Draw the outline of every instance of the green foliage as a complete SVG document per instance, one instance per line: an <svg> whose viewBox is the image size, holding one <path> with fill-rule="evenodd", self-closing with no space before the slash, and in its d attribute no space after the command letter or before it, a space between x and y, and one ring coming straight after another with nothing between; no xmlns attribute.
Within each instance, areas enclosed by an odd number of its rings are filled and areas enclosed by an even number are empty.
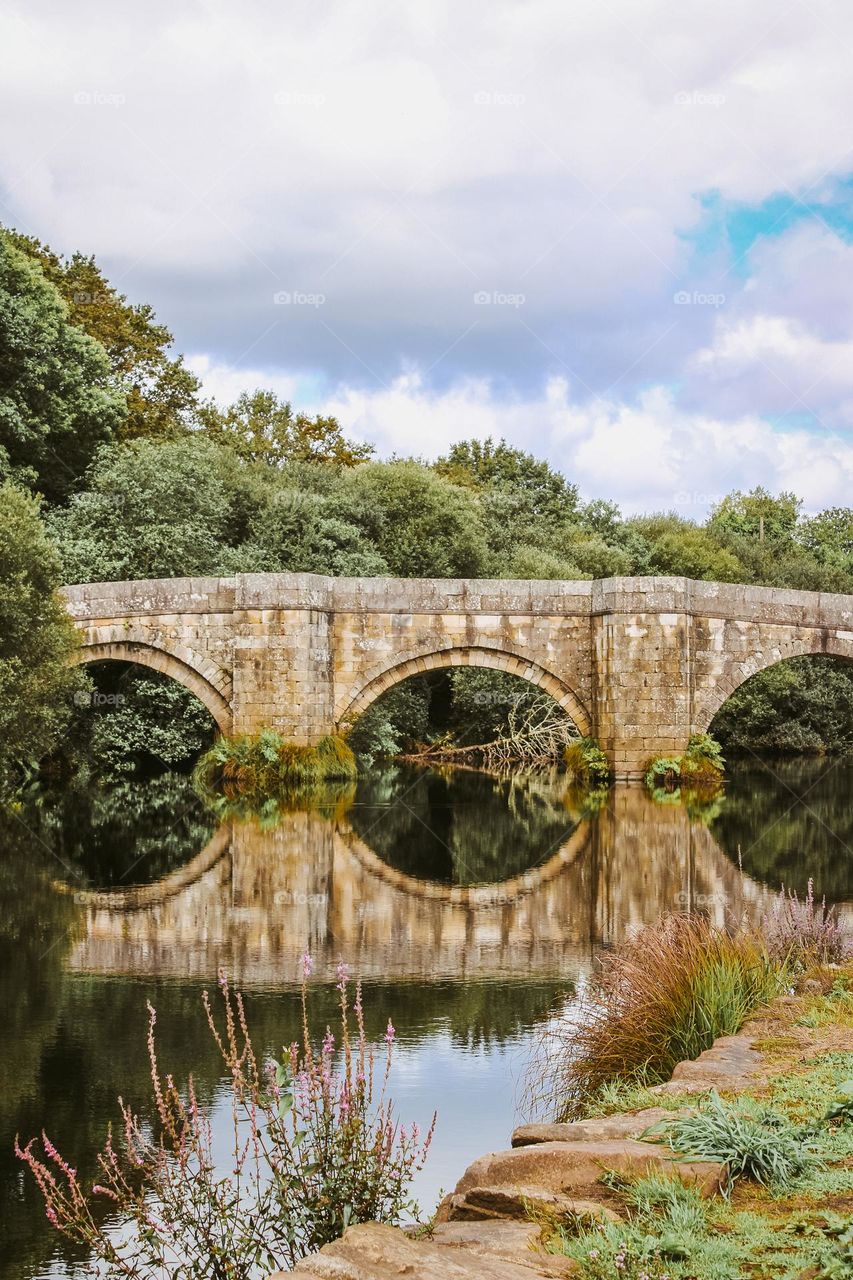
<svg viewBox="0 0 853 1280"><path fill-rule="evenodd" d="M681 801L694 804L698 801L713 800L719 792L724 776L725 764L721 744L710 734L691 734L687 749L681 756L656 758L646 766L645 783L653 798L658 802Z"/></svg>
<svg viewBox="0 0 853 1280"><path fill-rule="evenodd" d="M286 572L307 572L340 576L377 576L389 572L386 563L358 525L340 515L334 498L313 492L288 487L273 492L250 520L246 543L231 554L231 560L241 571Z"/></svg>
<svg viewBox="0 0 853 1280"><path fill-rule="evenodd" d="M326 735L314 746L297 744L285 739L274 730L266 729L259 734L219 738L197 763L194 777L202 793L212 797L223 796L229 800L247 800L273 798L282 793L313 787L325 782L353 780L357 774L355 756L346 742L336 735Z"/></svg>
<svg viewBox="0 0 853 1280"><path fill-rule="evenodd" d="M564 765L569 776L579 785L589 787L598 787L606 785L610 779L610 766L607 758L596 739L589 737L582 737L565 748L564 755Z"/></svg>
<svg viewBox="0 0 853 1280"><path fill-rule="evenodd" d="M177 435L191 424L197 408L198 379L183 365L183 357L168 354L174 338L165 326L157 322L150 304L131 304L108 281L93 257L77 253L64 259L31 237L10 231L8 239L37 265L65 301L70 322L97 341L107 354L114 377L126 400L127 416L118 433L120 439L147 437L159 438Z"/></svg>
<svg viewBox="0 0 853 1280"><path fill-rule="evenodd" d="M720 1161L727 1166L731 1186L738 1178L746 1177L765 1185L772 1185L778 1190L784 1190L815 1162L811 1132L802 1126L795 1126L782 1114L765 1108L756 1110L746 1104L734 1105L723 1102L713 1089L708 1098L700 1101L696 1109L664 1123L663 1129L672 1150L696 1159Z"/></svg>
<svg viewBox="0 0 853 1280"><path fill-rule="evenodd" d="M200 440L189 438L165 443L144 440L102 451L88 477L88 491L73 496L67 508L53 513L49 524L59 547L67 583L203 575L215 572L228 528L230 512L227 476L215 447Z"/></svg>
<svg viewBox="0 0 853 1280"><path fill-rule="evenodd" d="M319 416L310 419L306 414L294 412L289 402L280 401L273 391L259 389L253 393L243 393L233 405L225 409L209 402L199 409L198 416L205 435L215 444L231 448L241 460L279 467L291 462L312 462L349 467L368 460L374 451L371 445L347 441L336 418Z"/></svg>
<svg viewBox="0 0 853 1280"><path fill-rule="evenodd" d="M853 1080L847 1080L838 1085L834 1099L825 1112L825 1119L830 1120L839 1119L845 1121L853 1121Z"/></svg>
<svg viewBox="0 0 853 1280"><path fill-rule="evenodd" d="M43 495L49 502L60 502L77 488L97 448L118 435L126 418L125 400L113 380L107 354L101 345L71 322L66 303L38 265L15 246L6 232L0 231L0 479L11 478Z"/></svg>
<svg viewBox="0 0 853 1280"><path fill-rule="evenodd" d="M775 546L783 546L794 537L803 501L792 492L784 492L775 497L759 485L747 494L735 490L714 507L708 523L710 529L724 537L749 539L755 541L762 541Z"/></svg>
<svg viewBox="0 0 853 1280"><path fill-rule="evenodd" d="M853 666L835 659L818 656L795 657L773 665L742 683L727 700L710 726L729 753L764 752L787 754L806 752L848 752L853 750Z"/></svg>
<svg viewBox="0 0 853 1280"><path fill-rule="evenodd" d="M484 441L472 440L459 442L451 447L449 454L436 462L435 470L456 484L463 485L482 491L494 491L513 495L518 498L528 519L543 519L552 523L564 522L572 518L578 511L578 489L547 463L521 450L510 447L502 440L496 443L489 437Z"/></svg>
<svg viewBox="0 0 853 1280"><path fill-rule="evenodd" d="M74 629L56 590L61 578L58 558L44 531L37 501L8 482L0 486L0 789L12 782L14 773L26 762L36 761L49 750L67 723L71 709L73 691L81 686L79 676L68 667L76 642Z"/></svg>

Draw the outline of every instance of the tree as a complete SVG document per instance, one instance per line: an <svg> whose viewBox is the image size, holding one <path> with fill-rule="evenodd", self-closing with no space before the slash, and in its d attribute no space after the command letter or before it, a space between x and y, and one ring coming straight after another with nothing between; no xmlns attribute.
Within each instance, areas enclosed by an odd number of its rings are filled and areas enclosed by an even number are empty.
<svg viewBox="0 0 853 1280"><path fill-rule="evenodd" d="M61 580L59 560L40 519L38 501L8 482L0 486L0 782L8 785L16 763L38 760L48 751L69 718L77 675L68 665L76 643L73 625L57 590Z"/></svg>
<svg viewBox="0 0 853 1280"><path fill-rule="evenodd" d="M112 373L125 398L128 412L119 432L119 439L171 437L181 433L195 419L199 379L183 364L183 358L170 355L173 338L167 327L157 322L150 304L132 304L108 282L95 258L78 253L64 259L34 238L10 231L8 240L35 262L66 302L70 322L98 341L107 353Z"/></svg>
<svg viewBox="0 0 853 1280"><path fill-rule="evenodd" d="M102 450L89 476L89 490L74 496L66 509L53 513L49 522L60 549L67 583L184 576L217 573L227 539L230 511L227 471L221 452L208 442L190 437L172 442L139 441Z"/></svg>
<svg viewBox="0 0 853 1280"><path fill-rule="evenodd" d="M712 527L704 528L673 513L660 513L652 515L633 518L629 523L631 529L645 540L648 548L648 572L664 575L681 575L691 578L715 581L744 581L744 570L736 555L720 543Z"/></svg>
<svg viewBox="0 0 853 1280"><path fill-rule="evenodd" d="M469 492L450 483L425 466L413 462L368 463L343 474L340 490L333 499L333 506L341 518L360 527L386 563L391 574L406 577L476 577L483 574L487 561L487 550L475 498Z"/></svg>
<svg viewBox="0 0 853 1280"><path fill-rule="evenodd" d="M718 537L745 538L779 545L789 542L793 537L798 523L802 500L790 492L783 492L775 497L760 485L746 494L735 490L713 508L707 527Z"/></svg>
<svg viewBox="0 0 853 1280"><path fill-rule="evenodd" d="M837 507L825 510L806 520L800 526L798 538L802 545L824 564L838 568L847 573L853 572L853 509Z"/></svg>
<svg viewBox="0 0 853 1280"><path fill-rule="evenodd" d="M112 379L108 357L102 346L70 321L67 306L38 264L17 249L6 234L0 231L0 474L43 494L50 503L61 502L76 489L98 446L116 437L127 417L125 401Z"/></svg>
<svg viewBox="0 0 853 1280"><path fill-rule="evenodd" d="M230 447L242 461L262 462L279 467L290 462L318 462L350 467L370 459L374 446L347 440L336 418L318 415L312 418L302 413L294 413L290 402L280 401L273 390L258 390L251 394L245 392L228 409L221 409L213 403L206 403L198 412L204 434L216 444Z"/></svg>
<svg viewBox="0 0 853 1280"><path fill-rule="evenodd" d="M357 525L336 515L333 504L324 496L287 487L274 494L267 505L258 510L250 527L248 542L232 554L234 566L251 564L253 570L265 572L307 572L339 576L378 576L388 572L386 563Z"/></svg>
<svg viewBox="0 0 853 1280"><path fill-rule="evenodd" d="M528 518L562 522L571 520L578 511L578 489L545 461L536 459L533 455L511 447L503 440L496 443L489 437L484 441L473 440L459 442L452 447L448 455L435 462L435 471L454 483L480 490L496 490L521 497Z"/></svg>

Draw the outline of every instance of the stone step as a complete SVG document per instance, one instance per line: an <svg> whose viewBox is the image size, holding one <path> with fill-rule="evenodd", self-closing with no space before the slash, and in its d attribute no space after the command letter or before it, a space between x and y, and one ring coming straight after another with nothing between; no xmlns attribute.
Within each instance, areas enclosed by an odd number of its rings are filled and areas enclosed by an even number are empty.
<svg viewBox="0 0 853 1280"><path fill-rule="evenodd" d="M502 1219L513 1219L524 1223L533 1213L551 1217L585 1219L591 1223L606 1221L622 1221L619 1213L597 1200L569 1197L540 1186L530 1185L473 1187L459 1194L453 1193L443 1201L439 1214L442 1224L489 1222L496 1224Z"/></svg>
<svg viewBox="0 0 853 1280"><path fill-rule="evenodd" d="M673 1113L661 1108L648 1108L630 1114L624 1113L603 1117L566 1123L527 1124L517 1127L512 1134L511 1147L527 1146L545 1142L564 1141L608 1140L612 1139L635 1138L651 1127L671 1117Z"/></svg>
<svg viewBox="0 0 853 1280"><path fill-rule="evenodd" d="M689 1185L697 1186L703 1196L713 1195L724 1187L726 1180L726 1167L719 1162L681 1160L667 1148L656 1144L627 1138L573 1141L550 1141L485 1155L474 1162L463 1175L452 1194L460 1197L475 1188L534 1186L572 1198L595 1199L602 1174L609 1169L628 1177L639 1177L654 1173L672 1176ZM439 1211L439 1220L445 1220L451 1197L447 1197Z"/></svg>
<svg viewBox="0 0 853 1280"><path fill-rule="evenodd" d="M402 1230L376 1223L368 1223L349 1228L342 1238L326 1246L318 1253L299 1262L290 1274L300 1280L398 1280L402 1275L417 1280L530 1280L534 1277L553 1278L576 1275L579 1269L571 1260L536 1252L539 1232L530 1225L510 1236L498 1227L521 1224L495 1224L491 1238L481 1229L466 1240L457 1230L442 1238L437 1230L435 1239L413 1239ZM288 1280L287 1273L279 1272L270 1280Z"/></svg>

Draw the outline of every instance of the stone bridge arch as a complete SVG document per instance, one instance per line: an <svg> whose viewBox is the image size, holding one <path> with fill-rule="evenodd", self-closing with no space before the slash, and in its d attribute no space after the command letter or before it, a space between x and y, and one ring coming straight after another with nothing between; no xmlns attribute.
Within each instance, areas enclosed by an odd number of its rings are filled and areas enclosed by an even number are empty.
<svg viewBox="0 0 853 1280"><path fill-rule="evenodd" d="M570 686L540 663L505 649L477 644L466 644L417 653L370 670L351 688L342 694L336 709L336 722L340 728L347 728L386 691L404 680L427 671L469 666L498 670L522 678L551 695L570 717L582 735L587 736L593 731L590 713Z"/></svg>
<svg viewBox="0 0 853 1280"><path fill-rule="evenodd" d="M166 649L147 639L132 638L132 634L121 639L100 639L83 643L73 656L71 661L76 665L86 665L100 662L117 661L131 663L148 668L173 679L196 696L210 712L220 732L230 733L232 725L232 711L230 698L222 690L223 686L230 694L230 681L209 662L206 669L199 669L199 664L192 653L177 646Z"/></svg>
<svg viewBox="0 0 853 1280"><path fill-rule="evenodd" d="M835 657L853 662L853 634L829 633L821 629L810 629L804 633L757 650L741 661L730 661L714 687L697 696L694 708L694 732L706 732L717 714L732 694L744 683L760 672L792 658L806 656Z"/></svg>

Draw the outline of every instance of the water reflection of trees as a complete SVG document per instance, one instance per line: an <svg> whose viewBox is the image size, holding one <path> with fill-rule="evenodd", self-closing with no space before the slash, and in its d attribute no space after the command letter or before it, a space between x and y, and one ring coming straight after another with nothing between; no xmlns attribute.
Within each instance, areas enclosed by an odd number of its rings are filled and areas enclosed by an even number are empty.
<svg viewBox="0 0 853 1280"><path fill-rule="evenodd" d="M521 777L505 778L467 770L418 770L398 765L373 771L359 782L356 801L347 816L355 832L390 866L413 877L449 884L495 883L513 877L548 858L569 836L577 823L560 800L558 788Z"/></svg>
<svg viewBox="0 0 853 1280"><path fill-rule="evenodd" d="M731 770L721 811L710 827L713 835L730 858L741 863L744 873L777 889L781 884L802 894L810 877L814 878L816 893L834 901L853 900L853 809L849 803L853 779L853 760L826 759L738 762Z"/></svg>
<svg viewBox="0 0 853 1280"><path fill-rule="evenodd" d="M181 773L165 773L156 777L121 780L107 786L71 786L59 794L45 793L25 813L26 821L66 868L65 877L84 887L110 887L152 882L188 861L208 842L217 822L194 790L191 779Z"/></svg>

